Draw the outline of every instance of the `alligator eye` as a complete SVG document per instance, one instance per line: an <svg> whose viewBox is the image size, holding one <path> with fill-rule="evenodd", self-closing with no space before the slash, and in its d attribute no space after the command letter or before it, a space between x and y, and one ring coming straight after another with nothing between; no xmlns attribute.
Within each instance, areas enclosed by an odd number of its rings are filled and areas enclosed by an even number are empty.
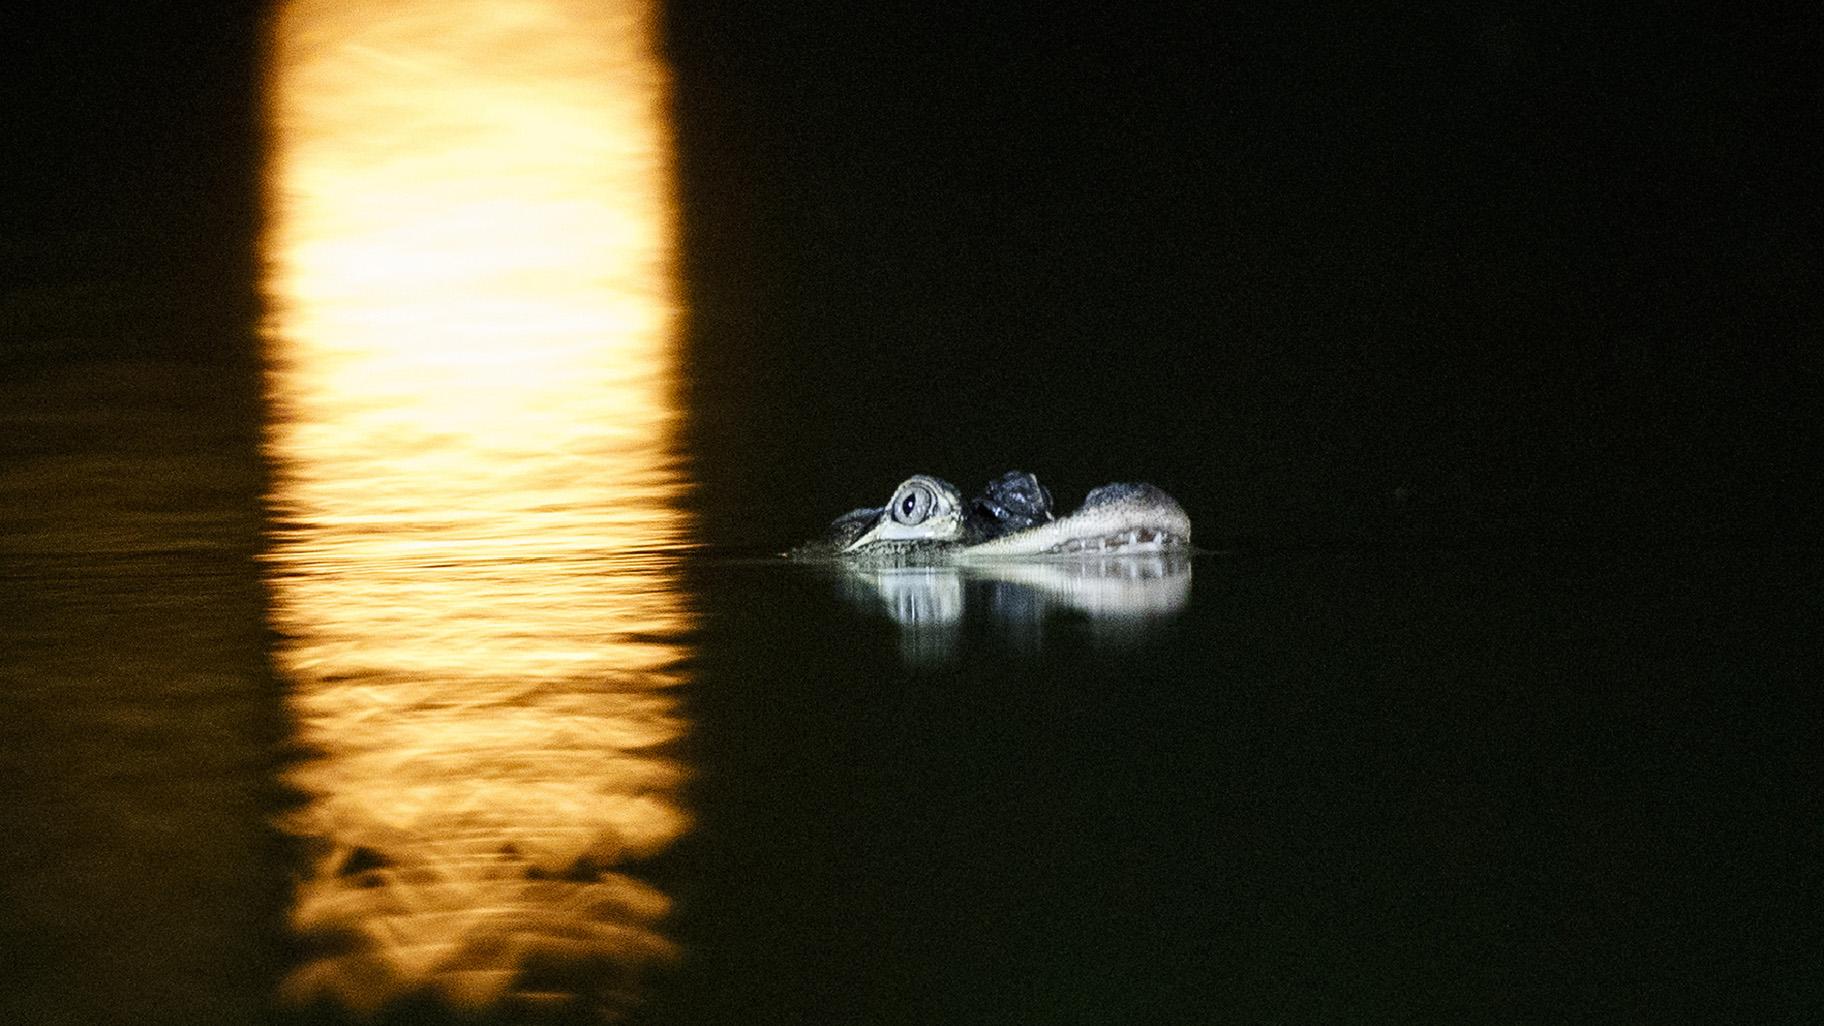
<svg viewBox="0 0 1824 1026"><path fill-rule="evenodd" d="M906 486L895 499L892 510L892 516L898 522L908 526L917 525L929 516L934 502L934 497L930 489L922 485L915 484Z"/></svg>

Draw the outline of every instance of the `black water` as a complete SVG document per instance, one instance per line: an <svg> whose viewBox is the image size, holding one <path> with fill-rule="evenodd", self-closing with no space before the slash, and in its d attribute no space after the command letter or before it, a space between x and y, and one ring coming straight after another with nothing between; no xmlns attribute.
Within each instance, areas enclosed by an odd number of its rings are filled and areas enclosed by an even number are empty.
<svg viewBox="0 0 1824 1026"><path fill-rule="evenodd" d="M1820 999L1809 935L1818 882L1814 806L1816 560L1768 548L1222 549L1194 560L1188 604L1139 631L1069 611L1007 613L975 586L935 649L827 570L712 549L685 557L686 602L701 612L684 700L695 831L640 871L677 901L667 926L685 957L647 982L638 1022L1806 1021ZM288 863L267 829L284 727L262 653L261 593L251 562L255 470L243 431L216 421L221 389L195 368L89 366L34 378L9 397L4 671L5 1007L8 1022L254 1022L276 1017L268 997L290 954L281 926Z"/></svg>
<svg viewBox="0 0 1824 1026"><path fill-rule="evenodd" d="M672 896L680 963L642 983L643 1022L1816 1022L1824 1012L1816 928L1824 861L1816 802L1818 553L1812 531L1817 426L1801 400L1815 382L1818 266L1782 149L1797 91L1773 39L1736 24L1623 23L1523 7L1416 24L1265 14L1194 26L1084 20L764 22L752 13L683 4L672 14L686 243L685 438L700 548L681 554L689 649L689 835L638 872ZM210 18L78 23L59 16L17 76L22 146L8 154L0 445L0 1022L236 1023L339 1017L275 1009L271 994L296 955L283 926L292 857L271 829L286 738L254 555L261 543L251 11L230 4ZM1063 609L1005 616L972 584L954 625L916 635L830 573L763 558L919 470L972 485L1010 466L1036 471L1067 504L1103 480L1150 478L1184 501L1203 541L1185 606L1138 631Z"/></svg>
<svg viewBox="0 0 1824 1026"><path fill-rule="evenodd" d="M907 666L889 618L850 613L811 575L757 566L696 574L709 618L695 695L706 827L687 842L674 872L690 913L679 925L695 957L657 1000L658 1021L1027 1022L1802 1021L1819 996L1802 934L1805 894L1815 894L1816 825L1789 819L1804 805L1815 729L1802 650L1815 615L1786 561L1734 552L1354 552L1215 554L1197 560L1191 604L1143 645L1102 645L1085 618L1048 621L1041 641L1015 639L984 615L969 623L952 661Z"/></svg>

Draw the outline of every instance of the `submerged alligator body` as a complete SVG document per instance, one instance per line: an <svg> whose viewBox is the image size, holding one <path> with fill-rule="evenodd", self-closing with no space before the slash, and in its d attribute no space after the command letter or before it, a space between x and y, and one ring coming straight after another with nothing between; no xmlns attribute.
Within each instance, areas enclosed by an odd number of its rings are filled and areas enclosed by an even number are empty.
<svg viewBox="0 0 1824 1026"><path fill-rule="evenodd" d="M900 484L885 507L856 509L835 519L823 539L791 551L796 558L827 558L907 565L924 565L1025 558L1100 556L1190 549L1191 524L1183 508L1163 490L1145 483L1108 484L1091 491L1077 512L1055 517L1050 494L1032 474L1015 471L990 482L980 495L965 503L956 487L930 475L917 475Z"/></svg>

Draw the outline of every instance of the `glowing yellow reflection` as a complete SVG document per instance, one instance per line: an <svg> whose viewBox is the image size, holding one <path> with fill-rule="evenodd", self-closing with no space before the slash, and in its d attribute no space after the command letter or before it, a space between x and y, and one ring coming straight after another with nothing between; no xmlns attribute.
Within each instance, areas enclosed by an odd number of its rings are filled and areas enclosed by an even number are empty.
<svg viewBox="0 0 1824 1026"><path fill-rule="evenodd" d="M307 851L291 917L309 952L287 982L288 997L374 1010L400 998L430 996L456 1006L533 1009L585 999L611 1013L627 999L641 970L671 952L659 929L668 900L623 867L667 847L687 826L675 796L682 769L665 750L685 729L671 698L690 621L679 600L671 552L683 538L671 450L672 221L662 68L653 56L653 13L645 3L548 0L289 0L274 18L269 81L268 341L274 534L268 577L299 761L288 776L303 801L281 824Z"/></svg>

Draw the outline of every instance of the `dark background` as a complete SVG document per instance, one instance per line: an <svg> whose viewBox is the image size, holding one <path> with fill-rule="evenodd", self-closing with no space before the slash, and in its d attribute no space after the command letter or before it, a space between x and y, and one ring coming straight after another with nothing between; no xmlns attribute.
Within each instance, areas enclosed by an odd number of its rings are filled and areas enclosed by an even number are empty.
<svg viewBox="0 0 1824 1026"><path fill-rule="evenodd" d="M1148 476L1185 497L1206 539L1538 537L1560 539L1765 535L1779 524L1814 448L1795 399L1816 384L1812 343L1819 321L1815 198L1801 196L1791 146L1820 108L1780 27L1741 13L1692 20L1510 3L1403 14L1344 5L1059 13L1045 5L989 5L969 14L833 9L793 19L682 5L674 16L699 395L694 411L711 495L765 496L773 480L805 487L806 446L883 496L903 470L924 469L973 481L1008 464L1028 465L1073 497L1101 480ZM719 405L729 389L755 399Z"/></svg>
<svg viewBox="0 0 1824 1026"><path fill-rule="evenodd" d="M1800 27L1745 10L1687 14L1507 2L1409 13L1345 5L1222 7L1205 10L998 4L943 12L926 5L762 5L682 0L666 13L679 136L687 301L687 439L707 541L778 546L921 469L969 486L1010 465L1037 471L1068 505L1104 479L1150 478L1183 498L1208 542L1770 540L1806 524L1818 430L1819 206L1797 154L1824 106L1802 60ZM41 5L14 19L7 58L1 332L7 365L96 354L246 362L255 312L258 5L150 5L79 15Z"/></svg>

